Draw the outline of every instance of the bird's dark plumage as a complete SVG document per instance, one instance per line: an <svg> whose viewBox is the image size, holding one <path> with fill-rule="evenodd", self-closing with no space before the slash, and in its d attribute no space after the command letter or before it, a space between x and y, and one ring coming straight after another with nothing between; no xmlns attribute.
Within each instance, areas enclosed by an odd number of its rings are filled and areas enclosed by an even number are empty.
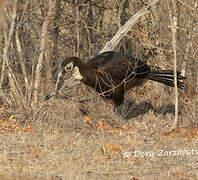
<svg viewBox="0 0 198 180"><path fill-rule="evenodd" d="M115 105L118 106L122 104L124 100L124 95L125 91L135 86L142 84L147 80L153 80L164 84L170 86L174 87L174 75L173 70L166 70L152 71L149 66L145 63L131 56L111 51L109 51L100 54L91 59L86 63L85 63L76 57L70 57L65 59L62 63L60 69L61 75L65 73L67 70L71 69L75 71L72 78L70 78L69 83L66 80L66 84L62 86L70 86L74 80L81 81L85 84L93 88L103 96L114 101ZM177 72L177 84L178 88L184 89L184 84L181 80L185 79L180 72ZM63 88L57 84L57 90ZM72 61L72 67L70 66Z"/></svg>

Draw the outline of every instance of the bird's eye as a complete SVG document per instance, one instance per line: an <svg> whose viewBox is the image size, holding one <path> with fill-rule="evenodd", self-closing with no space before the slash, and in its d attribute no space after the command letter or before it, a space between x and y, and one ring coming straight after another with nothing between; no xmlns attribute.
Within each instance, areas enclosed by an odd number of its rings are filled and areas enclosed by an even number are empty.
<svg viewBox="0 0 198 180"><path fill-rule="evenodd" d="M65 67L65 69L66 71L74 69L73 68L73 62L68 63Z"/></svg>

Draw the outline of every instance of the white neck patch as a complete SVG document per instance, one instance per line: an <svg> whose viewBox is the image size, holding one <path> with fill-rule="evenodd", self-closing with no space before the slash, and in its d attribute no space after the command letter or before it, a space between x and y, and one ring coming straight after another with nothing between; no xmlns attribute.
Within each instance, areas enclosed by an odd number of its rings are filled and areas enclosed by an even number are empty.
<svg viewBox="0 0 198 180"><path fill-rule="evenodd" d="M77 80L82 80L83 78L80 72L78 67L76 67L74 68L73 77Z"/></svg>

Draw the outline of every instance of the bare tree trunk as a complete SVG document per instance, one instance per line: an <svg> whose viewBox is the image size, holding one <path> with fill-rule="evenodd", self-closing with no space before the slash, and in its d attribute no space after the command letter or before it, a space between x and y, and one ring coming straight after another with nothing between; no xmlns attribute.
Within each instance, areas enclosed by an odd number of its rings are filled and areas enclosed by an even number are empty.
<svg viewBox="0 0 198 180"><path fill-rule="evenodd" d="M195 72L195 93L198 94L198 70L197 72L198 64L198 60L196 63L195 61L196 65L195 69L196 67ZM197 10L198 10L198 2L196 1L194 6L195 10ZM198 32L198 24L195 28L194 26L194 33L197 32ZM198 13L197 13L193 16L195 16L195 20L197 20L198 18ZM196 49L196 53L198 54L198 49ZM196 11L194 11L196 12L198 11Z"/></svg>
<svg viewBox="0 0 198 180"><path fill-rule="evenodd" d="M0 0L0 29L3 23L4 17L4 15L5 1L6 0ZM4 79L5 73L5 61L3 61L2 66L1 73L0 86L0 90L2 88L2 84Z"/></svg>
<svg viewBox="0 0 198 180"><path fill-rule="evenodd" d="M41 34L41 39L40 50L40 54L38 60L38 61L35 72L35 77L34 90L34 94L33 107L37 107L36 106L38 102L38 90L40 83L41 72L44 56L46 47L46 43L47 33L49 23L52 18L52 16L51 18L53 10L54 4L53 6L54 2L51 0L50 0L49 5L50 5L49 9L45 22L43 24Z"/></svg>
<svg viewBox="0 0 198 180"><path fill-rule="evenodd" d="M197 59L196 57L197 51L198 53L197 48L194 53L192 50L193 44L193 40L197 39L196 38L196 32L198 32L198 27L197 25L193 28L192 32L188 32L187 30L187 37L186 50L184 58L185 62L186 66L187 65L189 73L188 83L187 92L188 96L192 97L198 94L198 70L197 72L198 66L198 61L195 60ZM195 25L198 18L198 12L197 14L198 6L198 2L196 1L194 5L194 9L195 9L193 14L191 16L194 18L191 18L188 24L188 27L193 27L194 23ZM192 60L189 60L189 54L192 54Z"/></svg>
<svg viewBox="0 0 198 180"><path fill-rule="evenodd" d="M29 87L28 76L26 71L25 62L23 61L24 55L22 50L21 43L19 36L19 34L18 30L21 24L21 23L20 21L16 28L15 38L16 42L17 49L19 56L19 60L21 67L23 75L25 87L26 92L25 93L26 98L29 93L29 89L30 91ZM22 20L22 16L23 17L29 1L27 1L25 5L25 7L23 11L23 13L21 18Z"/></svg>
<svg viewBox="0 0 198 180"><path fill-rule="evenodd" d="M177 61L176 44L176 38L177 28L176 30L177 24L177 17L175 15L176 11L175 7L175 3L174 0L172 0L172 4L174 13L174 15L172 15L172 11L171 13L169 2L167 2L168 4L169 14L171 27L172 33L172 42L174 57L174 85L175 89L174 87L175 93L175 117L174 122L171 128L170 127L170 131L174 130L177 126L178 120L178 97L177 80Z"/></svg>
<svg viewBox="0 0 198 180"><path fill-rule="evenodd" d="M59 24L61 12L61 0L56 0L55 7L56 10L55 11L54 25L55 27L54 26L53 39L54 44L53 47L53 52L57 58L57 54L56 56L58 50L58 46L59 32Z"/></svg>
<svg viewBox="0 0 198 180"><path fill-rule="evenodd" d="M47 80L52 81L53 77L52 76L52 65L51 67L52 61L57 60L57 59L59 56L58 48L59 36L59 25L61 17L61 0L55 0L54 4L55 14L53 20L53 28L52 39L53 44L47 44L48 47L46 47L45 55L46 69L46 76ZM52 45L52 49L51 47Z"/></svg>

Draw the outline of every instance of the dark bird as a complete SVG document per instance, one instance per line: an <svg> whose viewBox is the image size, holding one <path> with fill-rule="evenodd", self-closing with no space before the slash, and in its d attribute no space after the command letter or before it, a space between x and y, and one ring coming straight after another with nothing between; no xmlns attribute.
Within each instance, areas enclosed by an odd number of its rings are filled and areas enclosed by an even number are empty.
<svg viewBox="0 0 198 180"><path fill-rule="evenodd" d="M58 78L56 86L56 92L62 91L66 88L82 82L87 85L93 88L103 96L108 99L112 99L116 106L118 106L122 104L124 100L124 92L134 87L143 84L147 80L151 80L159 82L164 84L168 86L174 87L174 74L173 70L162 70L152 71L150 67L145 63L140 60L128 55L123 54L111 51L109 51L100 54L94 57L85 63L76 57L69 57L63 60L60 65L60 69L58 74ZM184 89L184 85L183 80L186 78L182 76L180 72L177 72L177 84L178 88ZM63 75L68 71L72 72L72 76L64 82Z"/></svg>

